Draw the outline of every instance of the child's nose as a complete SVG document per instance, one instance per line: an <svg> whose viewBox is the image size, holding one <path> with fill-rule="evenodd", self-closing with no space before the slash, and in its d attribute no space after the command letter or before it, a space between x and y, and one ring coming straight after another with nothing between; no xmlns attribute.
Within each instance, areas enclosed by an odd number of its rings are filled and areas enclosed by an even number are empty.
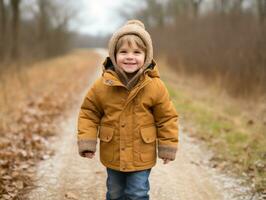
<svg viewBox="0 0 266 200"><path fill-rule="evenodd" d="M127 56L127 59L133 59L133 54L129 53Z"/></svg>

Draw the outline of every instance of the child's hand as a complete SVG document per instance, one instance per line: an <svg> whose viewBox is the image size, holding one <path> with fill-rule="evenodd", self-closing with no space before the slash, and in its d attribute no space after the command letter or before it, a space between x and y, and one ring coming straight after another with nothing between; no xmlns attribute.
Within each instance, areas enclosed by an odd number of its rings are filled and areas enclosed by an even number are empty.
<svg viewBox="0 0 266 200"><path fill-rule="evenodd" d="M94 152L88 151L90 152L86 152L84 153L85 157L90 158L88 159L92 159L95 155L95 152Z"/></svg>
<svg viewBox="0 0 266 200"><path fill-rule="evenodd" d="M164 162L162 163L165 164L166 164L170 162L171 160L166 158L162 158Z"/></svg>

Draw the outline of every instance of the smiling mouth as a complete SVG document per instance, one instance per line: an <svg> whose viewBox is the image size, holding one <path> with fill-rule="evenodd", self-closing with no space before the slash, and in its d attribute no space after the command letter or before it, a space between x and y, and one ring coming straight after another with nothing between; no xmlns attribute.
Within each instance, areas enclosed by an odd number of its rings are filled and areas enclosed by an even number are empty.
<svg viewBox="0 0 266 200"><path fill-rule="evenodd" d="M130 65L136 65L136 63L125 63L123 64Z"/></svg>

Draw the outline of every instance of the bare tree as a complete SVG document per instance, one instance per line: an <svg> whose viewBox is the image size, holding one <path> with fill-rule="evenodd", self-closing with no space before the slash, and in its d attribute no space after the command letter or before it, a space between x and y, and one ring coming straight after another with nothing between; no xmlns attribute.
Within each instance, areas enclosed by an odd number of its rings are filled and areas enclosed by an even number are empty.
<svg viewBox="0 0 266 200"><path fill-rule="evenodd" d="M38 0L39 13L38 22L38 40L39 38L40 42L44 40L47 38L50 24L49 20L49 16L48 12L50 1L42 0Z"/></svg>
<svg viewBox="0 0 266 200"><path fill-rule="evenodd" d="M235 10L239 10L239 12L242 8L242 5L244 0L237 0L235 1L234 2L233 7Z"/></svg>
<svg viewBox="0 0 266 200"><path fill-rule="evenodd" d="M216 11L222 14L225 14L227 12L229 4L229 0L216 0L218 1L214 1L214 7Z"/></svg>
<svg viewBox="0 0 266 200"><path fill-rule="evenodd" d="M261 23L264 23L266 18L266 0L257 0L258 12L259 18Z"/></svg>
<svg viewBox="0 0 266 200"><path fill-rule="evenodd" d="M159 3L155 0L148 0L147 3L147 5L149 9L149 11L153 19L153 23L158 27L163 27L164 25L164 12L163 5Z"/></svg>
<svg viewBox="0 0 266 200"><path fill-rule="evenodd" d="M12 41L11 56L12 58L17 59L19 54L18 55L19 41L19 34L20 16L20 11L19 7L20 3L20 0L11 0L12 14Z"/></svg>
<svg viewBox="0 0 266 200"><path fill-rule="evenodd" d="M187 16L189 16L189 7L190 1L184 0L169 0L169 1L166 6L167 7L166 14L167 15L166 18L171 21L174 22L178 21L178 18L182 16L182 17Z"/></svg>
<svg viewBox="0 0 266 200"><path fill-rule="evenodd" d="M0 0L0 60L2 60L4 56L5 41L6 31L6 9L4 4L4 0Z"/></svg>
<svg viewBox="0 0 266 200"><path fill-rule="evenodd" d="M155 0L146 0L145 3L146 4L145 8L141 9L140 9L136 12L134 17L140 19L144 22L146 27L149 29L152 27L163 27L165 22L165 15L164 8L163 4ZM125 16L126 16L126 14L122 14ZM123 13L123 12L124 11L120 12Z"/></svg>
<svg viewBox="0 0 266 200"><path fill-rule="evenodd" d="M200 5L201 4L203 0L191 0L191 2L193 10L193 14L194 18L197 18L199 13Z"/></svg>

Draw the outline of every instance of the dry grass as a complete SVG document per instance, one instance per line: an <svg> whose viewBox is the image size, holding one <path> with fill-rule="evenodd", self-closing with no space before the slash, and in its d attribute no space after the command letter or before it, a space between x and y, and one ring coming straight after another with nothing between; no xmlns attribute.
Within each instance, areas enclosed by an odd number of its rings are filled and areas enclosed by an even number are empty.
<svg viewBox="0 0 266 200"><path fill-rule="evenodd" d="M179 72L181 71L186 72L187 76L196 75L201 75L211 86L214 82L225 89L231 96L243 98L256 99L266 93L266 39L265 35L266 31L266 26L258 21L257 18L250 13L244 13L240 14L234 13L222 15L212 13L206 16L195 19L185 18L184 17L176 20L175 24L153 30L152 33L154 39L155 53L157 49L159 54L165 53L171 67Z"/></svg>
<svg viewBox="0 0 266 200"><path fill-rule="evenodd" d="M254 184L255 191L261 191L265 189L266 179L266 106L265 97L257 100L256 102L245 99L236 99L229 96L224 88L218 88L214 85L207 85L202 79L197 76L193 77L175 73L164 70L161 66L166 66L165 62L159 64L163 71L163 79L167 82L168 88L173 99L177 109L181 116L181 124L186 127L189 134L200 139L205 141L206 143L215 153L213 160L215 162L214 166L221 168L224 170L229 169L242 176L247 176L249 181Z"/></svg>
<svg viewBox="0 0 266 200"><path fill-rule="evenodd" d="M53 92L58 92L55 88L65 88L65 92L68 92L67 87L72 87L71 81L76 83L74 84L81 84L85 75L89 76L89 72L85 73L81 73L96 66L97 62L97 54L87 51L77 50L65 56L56 58L41 62L38 62L27 67L18 65L8 66L9 69L1 76L0 105L0 120L1 122L0 127L6 127L12 120L12 115L16 114L16 109L22 106L25 102L32 101L47 95ZM60 91L63 95L67 95L62 91ZM82 75L84 77L77 78Z"/></svg>

